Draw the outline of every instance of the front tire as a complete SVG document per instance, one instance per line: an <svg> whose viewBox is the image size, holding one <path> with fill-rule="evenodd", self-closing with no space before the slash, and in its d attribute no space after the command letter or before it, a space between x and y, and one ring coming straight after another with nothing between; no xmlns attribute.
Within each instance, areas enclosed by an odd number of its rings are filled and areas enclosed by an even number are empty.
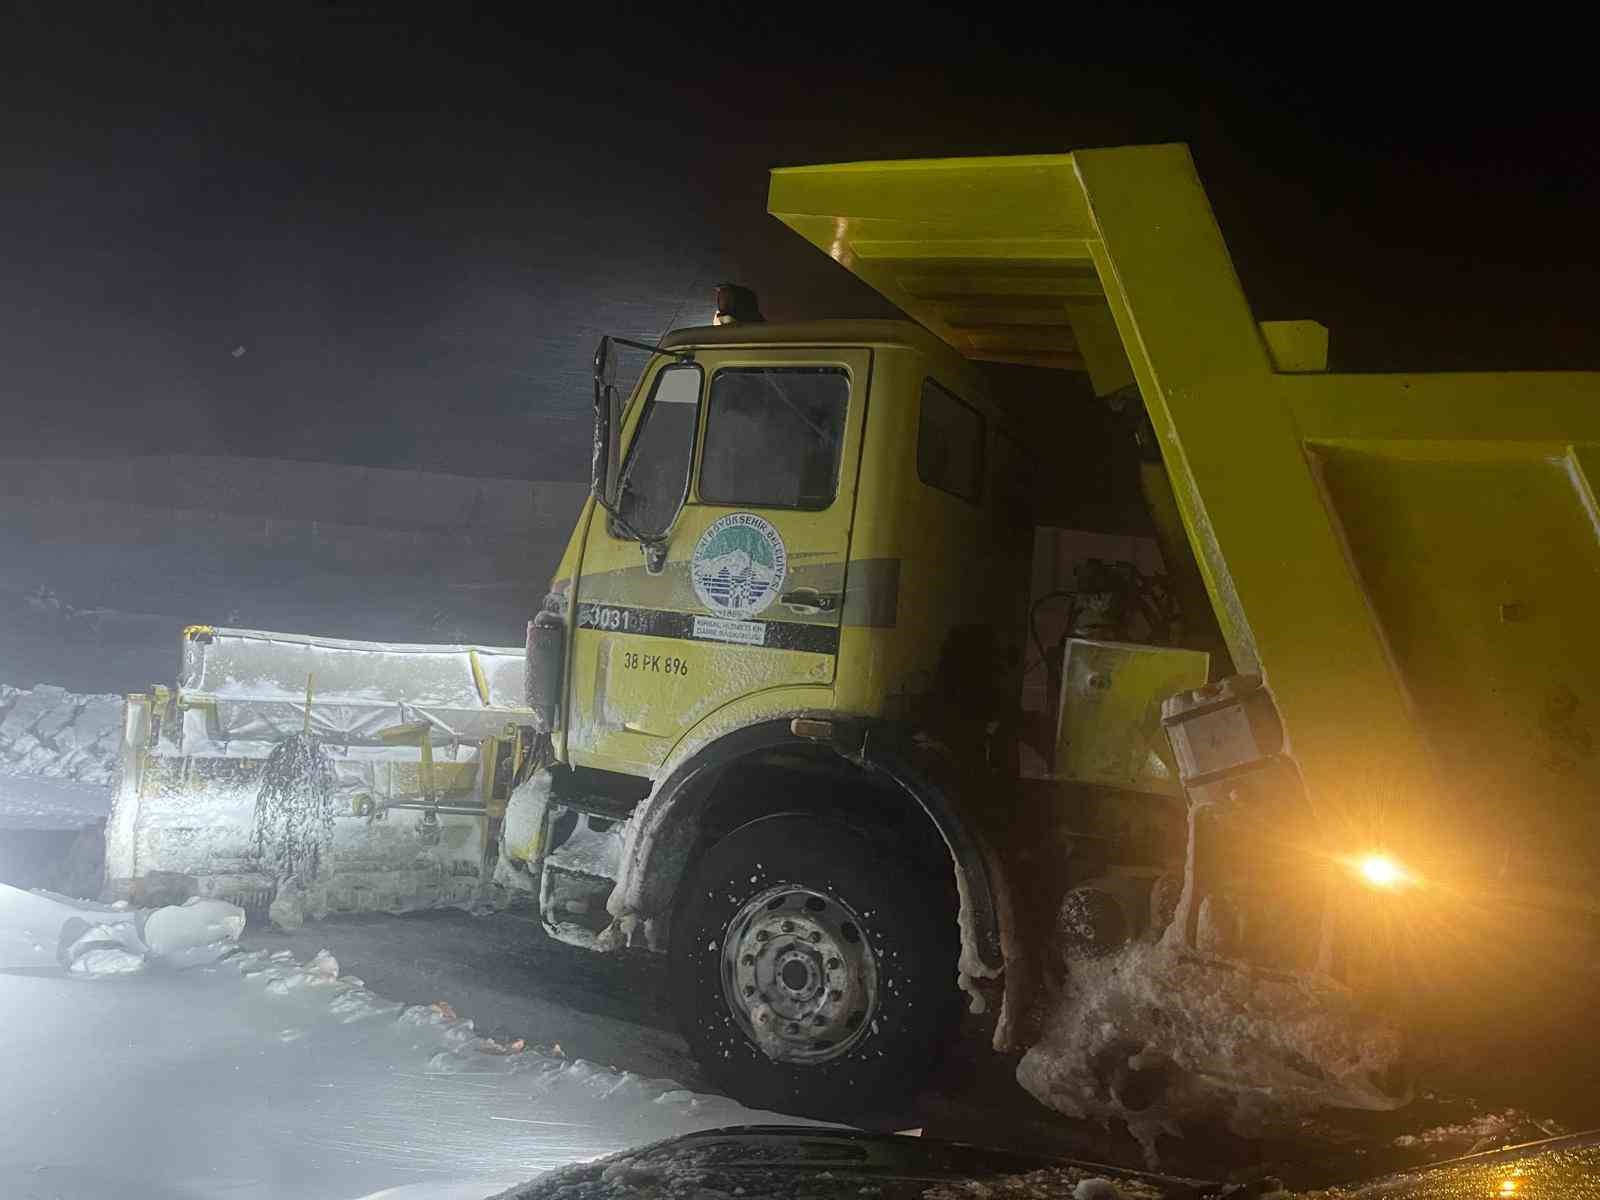
<svg viewBox="0 0 1600 1200"><path fill-rule="evenodd" d="M821 1118L881 1118L902 1115L936 1063L959 1021L957 920L949 877L931 877L877 849L865 835L842 822L803 814L782 814L759 819L733 831L705 853L684 885L672 923L671 988L679 1025L706 1074L729 1095L750 1106Z"/></svg>

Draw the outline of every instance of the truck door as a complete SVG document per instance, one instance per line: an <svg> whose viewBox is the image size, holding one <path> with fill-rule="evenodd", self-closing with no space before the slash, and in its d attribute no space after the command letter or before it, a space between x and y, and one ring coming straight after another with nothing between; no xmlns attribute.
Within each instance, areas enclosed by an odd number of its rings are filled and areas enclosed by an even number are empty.
<svg viewBox="0 0 1600 1200"><path fill-rule="evenodd" d="M775 350L699 350L693 363L666 363L646 376L629 419L618 493L625 510L659 521L683 504L664 536L664 563L652 573L638 544L598 512L591 521L578 583L567 744L573 763L639 774L659 765L687 730L726 704L757 691L794 684L816 688L818 708L831 701L855 494L856 470L871 358L870 350Z"/></svg>

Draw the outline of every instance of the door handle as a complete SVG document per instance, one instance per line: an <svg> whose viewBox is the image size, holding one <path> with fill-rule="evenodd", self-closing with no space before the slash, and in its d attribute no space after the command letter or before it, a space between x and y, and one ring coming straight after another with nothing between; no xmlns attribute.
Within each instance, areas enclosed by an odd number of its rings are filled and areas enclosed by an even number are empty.
<svg viewBox="0 0 1600 1200"><path fill-rule="evenodd" d="M835 609L838 599L837 595L822 593L813 588L799 588L781 594L779 599L782 604L794 611L804 613L828 613Z"/></svg>

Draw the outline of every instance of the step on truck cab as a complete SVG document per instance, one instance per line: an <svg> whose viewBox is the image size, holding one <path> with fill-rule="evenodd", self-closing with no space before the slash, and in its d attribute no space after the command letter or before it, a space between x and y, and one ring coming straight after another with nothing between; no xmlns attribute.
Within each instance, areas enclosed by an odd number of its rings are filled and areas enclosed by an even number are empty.
<svg viewBox="0 0 1600 1200"><path fill-rule="evenodd" d="M532 894L552 935L603 952L635 947L668 954L680 1023L710 1077L748 1104L830 1116L891 1109L915 1089L970 1012L999 1049L1031 1050L1022 1077L1042 1100L1078 1114L1149 1112L1205 1083L1381 1107L1405 1100L1398 1041L1340 1034L1339 1022L1368 1007L1412 1020L1438 1000L1452 1017L1502 1013L1527 990L1478 987L1484 972L1589 986L1600 663L1587 629L1599 572L1600 378L1580 373L1350 375L1327 372L1327 331L1313 321L1258 322L1245 299L1187 150L1163 145L1018 158L851 164L774 171L770 211L914 320L765 323L748 303L727 323L671 333L656 346L606 338L595 358L593 489L526 637L526 696L508 702L478 667L504 651L452 647L434 683L407 674L406 730L374 749L380 719L345 696L344 746L322 739L337 768L448 747L460 778L454 800L389 768L390 849L431 838L429 856L407 858L410 883L480 870L474 899ZM141 779L182 777L183 727L152 738L130 717L134 741L112 831L139 846ZM1339 1012L1274 1026L1256 1000L1275 986ZM1206 992L1200 1006L1137 977L1154 969ZM179 687L204 713L213 747L231 708ZM111 854L112 878L130 879L160 860ZM1211 1031L1242 1028L1251 1037L1204 1045Z"/></svg>

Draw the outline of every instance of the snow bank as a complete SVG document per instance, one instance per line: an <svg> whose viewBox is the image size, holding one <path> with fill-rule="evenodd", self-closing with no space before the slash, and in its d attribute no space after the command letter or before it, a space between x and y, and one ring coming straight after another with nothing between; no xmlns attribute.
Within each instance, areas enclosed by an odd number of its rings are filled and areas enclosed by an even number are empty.
<svg viewBox="0 0 1600 1200"><path fill-rule="evenodd" d="M1266 1123L1327 1106L1375 1110L1398 1108L1403 1099L1388 1095L1377 1083L1401 1060L1400 1030L1359 1010L1345 990L1296 976L1253 971L1189 955L1162 944L1135 943L1106 958L1074 963L1068 983L1054 1000L1041 1040L1021 1059L1017 1080L1041 1102L1071 1116L1090 1119L1123 1118L1153 1159L1156 1135L1176 1132L1180 1120L1213 1121L1223 1115L1238 1134L1257 1134Z"/></svg>
<svg viewBox="0 0 1600 1200"><path fill-rule="evenodd" d="M45 683L26 691L0 683L0 769L91 784L112 785L119 772L123 698L117 695L81 695Z"/></svg>
<svg viewBox="0 0 1600 1200"><path fill-rule="evenodd" d="M701 1129L783 1119L655 1080L563 1057L558 1049L493 1042L443 1004L405 1007L373 993L326 952L303 964L286 951L241 953L189 971L150 971L127 981L88 985L69 978L56 959L58 930L74 916L121 933L139 924L137 911L9 889L0 890L0 1061L19 1086L0 1087L0 1196L116 1196L120 1200L170 1200L177 1196L226 1195L237 1200L341 1200L386 1193L435 1200L487 1196L551 1169ZM184 923L199 921L200 906L185 906Z"/></svg>
<svg viewBox="0 0 1600 1200"><path fill-rule="evenodd" d="M46 892L29 892L0 883L0 963L51 952L67 974L80 977L124 975L141 971L152 965L180 968L214 962L233 951L245 926L245 912L226 902L194 898L182 905L143 910L76 900Z"/></svg>

